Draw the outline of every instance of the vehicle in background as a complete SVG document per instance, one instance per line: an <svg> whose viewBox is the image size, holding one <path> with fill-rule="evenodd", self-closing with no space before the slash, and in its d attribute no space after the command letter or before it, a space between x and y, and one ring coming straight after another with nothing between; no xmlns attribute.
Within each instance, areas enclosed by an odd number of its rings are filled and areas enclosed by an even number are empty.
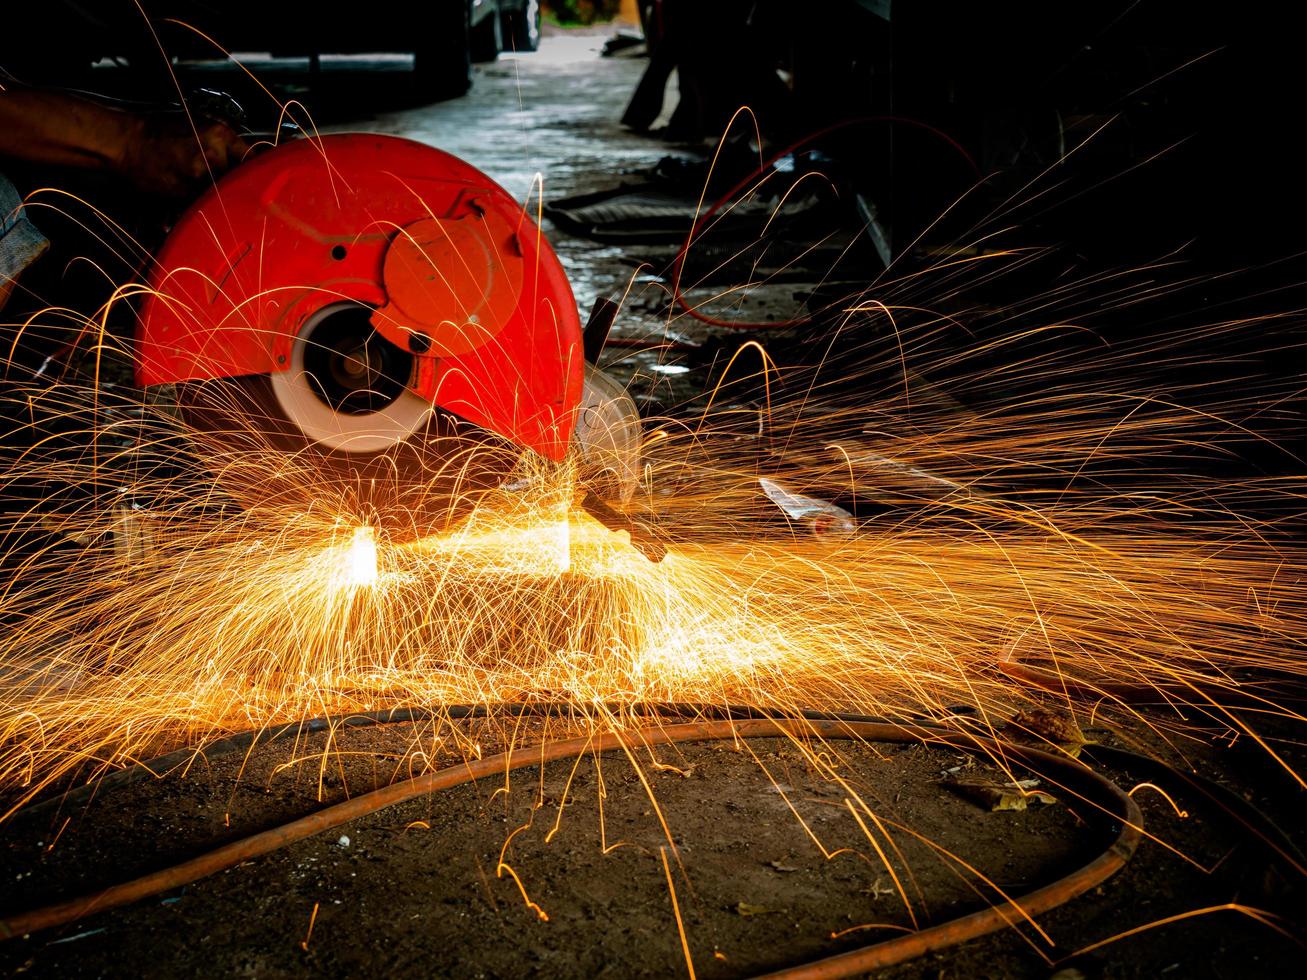
<svg viewBox="0 0 1307 980"><path fill-rule="evenodd" d="M413 54L415 90L426 99L460 96L470 88L472 63L493 61L501 51L535 51L540 43L540 0L429 0L421 5L391 0L378 0L346 17L315 0L103 0L92 5L72 0L49 0L40 4L24 4L6 16L6 39L0 39L0 69L20 79L41 84L66 79L101 59L110 58L155 75L179 60L216 58L230 52L267 51L275 57L316 57L326 54L405 53Z"/></svg>

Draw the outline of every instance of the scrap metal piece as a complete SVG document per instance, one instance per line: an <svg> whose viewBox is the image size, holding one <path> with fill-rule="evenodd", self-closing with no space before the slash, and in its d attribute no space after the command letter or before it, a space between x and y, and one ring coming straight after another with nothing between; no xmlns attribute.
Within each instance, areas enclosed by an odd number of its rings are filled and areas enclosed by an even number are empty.
<svg viewBox="0 0 1307 980"><path fill-rule="evenodd" d="M993 812L1026 810L1029 804L1051 805L1057 802L1056 796L1037 789L1041 780L1031 778L1005 782L980 779L947 779L944 785L957 794Z"/></svg>
<svg viewBox="0 0 1307 980"><path fill-rule="evenodd" d="M760 478L758 482L765 494L791 521L806 528L815 536L821 538L850 538L858 529L853 515L843 508L824 500L792 492L778 483L767 478Z"/></svg>
<svg viewBox="0 0 1307 980"><path fill-rule="evenodd" d="M645 525L629 516L618 511L593 491L589 491L583 497L580 507L611 531L627 531L632 545L651 562L661 562L667 553L667 547L653 535L652 531Z"/></svg>
<svg viewBox="0 0 1307 980"><path fill-rule="evenodd" d="M601 296L596 298L583 330L583 347L586 361L592 364L596 363L605 345L619 310L619 305L608 297Z"/></svg>

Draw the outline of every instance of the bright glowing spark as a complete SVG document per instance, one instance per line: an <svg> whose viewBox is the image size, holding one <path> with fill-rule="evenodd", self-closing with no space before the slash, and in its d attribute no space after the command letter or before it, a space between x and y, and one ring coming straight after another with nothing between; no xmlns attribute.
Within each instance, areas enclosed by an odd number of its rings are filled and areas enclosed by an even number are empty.
<svg viewBox="0 0 1307 980"><path fill-rule="evenodd" d="M372 526L360 526L355 528L352 541L347 554L347 580L349 585L358 588L375 586L379 580L377 548L375 530Z"/></svg>

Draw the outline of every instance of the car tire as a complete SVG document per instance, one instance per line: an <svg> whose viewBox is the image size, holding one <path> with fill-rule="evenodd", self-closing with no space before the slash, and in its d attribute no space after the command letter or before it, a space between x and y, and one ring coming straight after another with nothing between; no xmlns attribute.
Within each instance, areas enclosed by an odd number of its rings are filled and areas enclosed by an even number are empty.
<svg viewBox="0 0 1307 980"><path fill-rule="evenodd" d="M464 0L443 0L433 6L426 23L425 40L414 50L414 89L420 99L433 101L461 96L470 89L472 78L468 5Z"/></svg>
<svg viewBox="0 0 1307 980"><path fill-rule="evenodd" d="M512 50L518 52L533 52L538 50L541 36L541 8L539 0L523 0L519 8L503 11L501 30L505 44L505 50Z"/></svg>
<svg viewBox="0 0 1307 980"><path fill-rule="evenodd" d="M484 17L480 22L472 25L470 29L470 51L472 63L486 63L495 61L503 47L503 38L501 30L500 17L497 12Z"/></svg>

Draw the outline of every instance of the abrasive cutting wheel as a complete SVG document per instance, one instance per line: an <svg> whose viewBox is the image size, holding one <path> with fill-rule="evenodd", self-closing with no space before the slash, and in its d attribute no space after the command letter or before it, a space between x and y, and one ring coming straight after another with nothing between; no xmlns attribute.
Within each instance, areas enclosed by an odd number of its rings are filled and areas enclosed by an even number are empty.
<svg viewBox="0 0 1307 980"><path fill-rule="evenodd" d="M562 267L539 230L507 193L469 165L430 147L393 137L351 135L299 140L269 151L233 171L185 214L160 251L137 331L138 378L143 385L175 384L180 409L211 470L229 494L244 504L312 508L378 522L392 535L410 536L442 529L506 479L526 450L560 462L572 451L605 476L610 498L628 498L638 466L638 417L628 396L584 360L580 320Z"/></svg>
<svg viewBox="0 0 1307 980"><path fill-rule="evenodd" d="M521 454L511 442L432 405L407 387L414 367L413 354L387 341L370 325L368 307L345 302L328 306L307 320L294 339L288 372L188 382L177 385L177 401L183 418L221 485L242 504L350 515L367 522L384 524L391 535L400 538L438 532L468 512L486 491L501 485Z"/></svg>

